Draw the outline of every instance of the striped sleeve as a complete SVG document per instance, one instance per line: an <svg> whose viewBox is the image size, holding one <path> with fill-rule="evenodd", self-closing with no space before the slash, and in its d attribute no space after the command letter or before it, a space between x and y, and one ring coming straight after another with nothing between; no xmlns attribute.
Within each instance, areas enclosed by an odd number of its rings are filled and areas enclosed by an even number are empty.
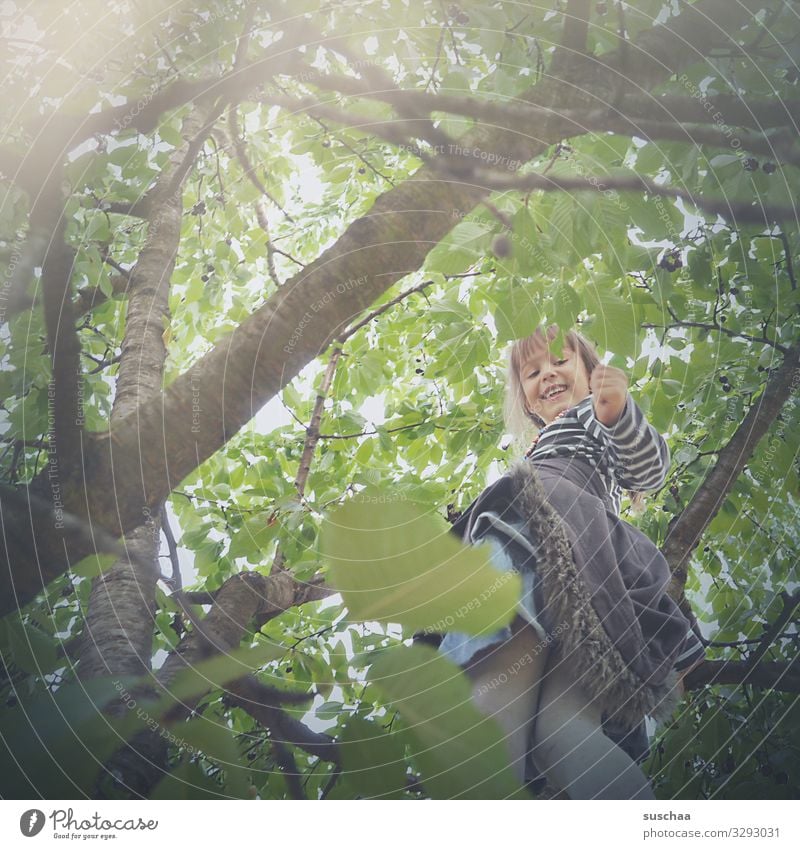
<svg viewBox="0 0 800 849"><path fill-rule="evenodd" d="M674 668L678 671L684 670L695 664L705 656L705 647L693 629L689 627L684 643L674 663Z"/></svg>
<svg viewBox="0 0 800 849"><path fill-rule="evenodd" d="M669 449L661 435L647 421L643 412L628 393L625 407L617 423L611 427L602 424L596 417L591 403L580 411L586 428L593 435L603 439L610 446L614 461L614 475L621 488L637 491L646 491L660 488L663 484L670 466Z"/></svg>

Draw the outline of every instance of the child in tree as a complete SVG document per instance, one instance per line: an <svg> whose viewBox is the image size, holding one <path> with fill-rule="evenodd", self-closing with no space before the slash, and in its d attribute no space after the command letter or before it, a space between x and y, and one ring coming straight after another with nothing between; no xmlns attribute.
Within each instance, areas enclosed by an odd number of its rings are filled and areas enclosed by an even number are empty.
<svg viewBox="0 0 800 849"><path fill-rule="evenodd" d="M489 541L497 568L518 570L524 589L514 621L502 631L481 638L450 631L439 650L466 669L478 708L495 718L504 730L519 779L532 775L530 759L551 784L572 798L654 798L648 781L627 750L646 713L658 719L670 715L680 694L680 678L703 659L703 646L687 619L666 592L671 573L661 552L641 531L618 518L622 488L639 493L662 486L671 462L666 444L628 393L628 378L622 370L602 364L592 345L576 331L567 332L563 350L550 349L558 329L554 326L514 343L510 354L507 405L508 425L520 436L531 423L539 430L523 461L484 491L459 519L453 530L469 543Z"/></svg>

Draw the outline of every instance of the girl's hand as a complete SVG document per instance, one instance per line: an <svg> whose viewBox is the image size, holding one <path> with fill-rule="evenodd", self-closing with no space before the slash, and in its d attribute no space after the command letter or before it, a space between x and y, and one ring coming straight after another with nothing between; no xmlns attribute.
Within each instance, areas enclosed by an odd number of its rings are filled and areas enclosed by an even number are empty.
<svg viewBox="0 0 800 849"><path fill-rule="evenodd" d="M596 418L605 426L611 427L617 423L625 407L627 395L628 381L627 374L620 368L599 364L594 367L590 376L589 385L593 397L593 404Z"/></svg>

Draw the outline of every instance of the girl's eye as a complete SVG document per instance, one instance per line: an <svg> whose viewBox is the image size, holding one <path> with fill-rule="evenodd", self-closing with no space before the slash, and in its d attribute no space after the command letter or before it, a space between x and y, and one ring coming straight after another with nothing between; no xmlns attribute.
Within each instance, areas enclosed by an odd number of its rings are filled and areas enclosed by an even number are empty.
<svg viewBox="0 0 800 849"><path fill-rule="evenodd" d="M529 379L536 377L539 373L538 368L529 373L527 377ZM568 358L562 358L556 361L555 361L557 365L561 365L565 364L568 360Z"/></svg>

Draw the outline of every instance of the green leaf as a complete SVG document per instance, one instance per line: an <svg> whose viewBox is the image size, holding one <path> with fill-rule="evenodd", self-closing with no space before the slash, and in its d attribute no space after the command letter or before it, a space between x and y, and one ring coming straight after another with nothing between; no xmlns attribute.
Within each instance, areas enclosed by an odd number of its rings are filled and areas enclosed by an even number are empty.
<svg viewBox="0 0 800 849"><path fill-rule="evenodd" d="M636 357L640 330L634 306L630 303L623 301L618 295L599 285L586 289L587 308L594 318L590 325L590 335L603 348L625 357Z"/></svg>
<svg viewBox="0 0 800 849"><path fill-rule="evenodd" d="M542 322L543 315L538 298L532 287L527 287L515 282L505 293L498 296L492 313L498 333L498 344L526 337L534 331Z"/></svg>
<svg viewBox="0 0 800 849"><path fill-rule="evenodd" d="M331 701L324 703L314 712L318 719L325 721L337 719L344 709L344 705L340 702Z"/></svg>
<svg viewBox="0 0 800 849"><path fill-rule="evenodd" d="M526 798L510 767L507 746L499 727L493 720L480 714L472 701L470 684L461 669L430 648L421 646L403 647L388 650L375 659L368 673L368 679L401 715L405 727L404 735L420 768L425 789L433 798L446 799L462 798L485 799Z"/></svg>
<svg viewBox="0 0 800 849"><path fill-rule="evenodd" d="M682 388L680 381L668 379L664 379L659 382L659 390L669 398L674 398L680 395Z"/></svg>
<svg viewBox="0 0 800 849"><path fill-rule="evenodd" d="M699 450L696 446L686 445L677 450L673 456L673 461L678 464L686 465L694 461L699 455Z"/></svg>
<svg viewBox="0 0 800 849"><path fill-rule="evenodd" d="M554 199L551 210L545 224L545 240L550 248L553 266L563 272L572 269L578 257L573 242L573 229L576 204L573 197L566 193L559 193ZM549 276L555 276L552 272L548 271Z"/></svg>
<svg viewBox="0 0 800 849"><path fill-rule="evenodd" d="M251 558L256 562L262 557L265 550L269 544L276 536L280 529L279 523L273 518L273 514L265 512L249 518L233 536L228 554L230 558L245 557Z"/></svg>
<svg viewBox="0 0 800 849"><path fill-rule="evenodd" d="M376 720L368 721L354 716L348 720L337 742L337 747L341 757L342 779L348 783L359 798L403 798L406 785L405 752L401 734L383 732Z"/></svg>
<svg viewBox="0 0 800 849"><path fill-rule="evenodd" d="M361 443L353 458L355 464L360 466L366 464L369 460L373 453L374 445L374 439L366 438Z"/></svg>
<svg viewBox="0 0 800 849"><path fill-rule="evenodd" d="M83 235L83 240L88 241L93 240L103 242L108 242L112 238L107 216L101 212L95 212L90 218Z"/></svg>
<svg viewBox="0 0 800 849"><path fill-rule="evenodd" d="M8 642L14 662L22 670L31 674L42 675L52 671L60 666L65 665L66 661L58 657L57 644L52 638L30 623L22 621L17 615L7 617L4 621Z"/></svg>
<svg viewBox="0 0 800 849"><path fill-rule="evenodd" d="M474 221L461 221L455 229L428 254L425 264L427 270L444 274L455 274L463 272L482 257L488 249L491 236L491 228L483 223Z"/></svg>
<svg viewBox="0 0 800 849"><path fill-rule="evenodd" d="M649 197L645 199L630 193L625 196L631 207L631 219L634 225L642 230L643 240L660 240L665 239L677 242L683 227L683 216L677 208L673 199L664 197L660 195Z"/></svg>
<svg viewBox="0 0 800 849"><path fill-rule="evenodd" d="M118 696L120 688L131 687L131 678L108 679L103 678L62 685L54 694L48 691L31 698L20 698L21 706L0 711L0 739L3 750L3 768L0 772L0 795L4 798L71 798L76 794L92 796L103 764L120 745L120 737L109 724L109 719L101 712Z"/></svg>
<svg viewBox="0 0 800 849"><path fill-rule="evenodd" d="M574 327L578 316L582 308L581 302L575 290L569 285L565 283L560 283L557 288L553 300L553 318L562 330L566 331Z"/></svg>
<svg viewBox="0 0 800 849"><path fill-rule="evenodd" d="M179 147L183 141L180 131L176 128L168 124L160 126L158 133L162 140L175 147Z"/></svg>
<svg viewBox="0 0 800 849"><path fill-rule="evenodd" d="M176 725L171 728L176 743L182 747L191 747L190 752L198 749L217 762L226 773L225 795L237 798L248 798L250 785L249 776L250 771L243 762L234 736L226 724L222 724L211 713L201 717Z"/></svg>
<svg viewBox="0 0 800 849"><path fill-rule="evenodd" d="M438 521L410 503L393 501L391 492L367 491L333 513L323 525L321 544L323 554L331 563L328 583L342 593L353 619L402 624L412 630L444 631L453 628L473 634L489 633L507 624L514 615L520 591L520 578L515 572L500 573L491 566L489 546L464 546Z"/></svg>
<svg viewBox="0 0 800 849"><path fill-rule="evenodd" d="M211 690L221 688L226 684L283 657L289 649L262 637L254 647L240 648L198 663L180 672L170 686L168 694L152 712L157 715L163 715L178 701L185 701Z"/></svg>
<svg viewBox="0 0 800 849"><path fill-rule="evenodd" d="M85 578L92 578L96 577L112 566L118 558L115 554L97 554L87 556L70 568L74 575Z"/></svg>
<svg viewBox="0 0 800 849"><path fill-rule="evenodd" d="M120 145L116 147L108 153L108 161L113 164L123 167L128 166L134 156L138 153L139 149L137 144L132 144L128 145Z"/></svg>
<svg viewBox="0 0 800 849"><path fill-rule="evenodd" d="M708 526L708 534L714 536L720 535L724 536L732 532L734 528L740 519L739 512L728 497L724 502L720 510Z"/></svg>

